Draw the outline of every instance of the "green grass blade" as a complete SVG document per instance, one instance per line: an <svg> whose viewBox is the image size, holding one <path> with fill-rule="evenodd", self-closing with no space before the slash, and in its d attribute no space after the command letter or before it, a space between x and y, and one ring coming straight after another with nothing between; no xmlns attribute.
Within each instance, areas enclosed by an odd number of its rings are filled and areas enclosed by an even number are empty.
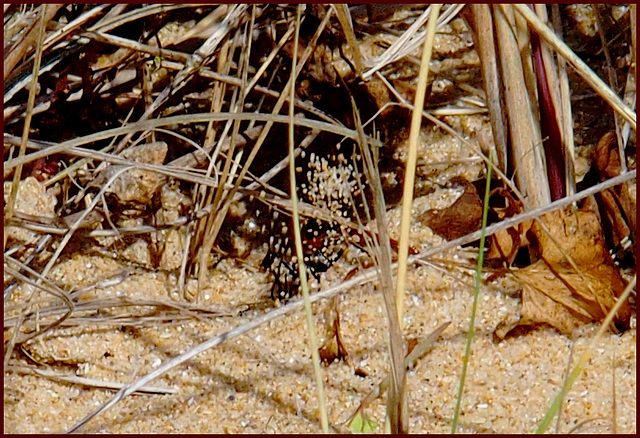
<svg viewBox="0 0 640 438"><path fill-rule="evenodd" d="M456 404L452 421L452 433L456 432L461 407L461 403L469 360L471 352L471 347L474 335L477 306L482 278L482 271L484 259L484 252L486 233L487 220L489 204L493 154L492 155L487 165L486 186L484 197L483 211L480 242L479 251L477 261L474 288L474 296L464 356L459 388L456 400Z"/></svg>

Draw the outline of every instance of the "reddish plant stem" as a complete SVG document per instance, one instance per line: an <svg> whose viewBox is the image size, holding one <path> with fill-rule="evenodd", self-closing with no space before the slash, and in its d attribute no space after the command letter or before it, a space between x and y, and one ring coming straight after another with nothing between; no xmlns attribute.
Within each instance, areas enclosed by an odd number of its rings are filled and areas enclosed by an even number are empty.
<svg viewBox="0 0 640 438"><path fill-rule="evenodd" d="M565 172L563 146L560 129L550 91L542 56L542 51L539 37L535 32L531 32L531 42L538 89L538 96L540 111L540 118L541 132L545 154L551 199L553 201L566 197ZM534 5L529 5L532 9Z"/></svg>

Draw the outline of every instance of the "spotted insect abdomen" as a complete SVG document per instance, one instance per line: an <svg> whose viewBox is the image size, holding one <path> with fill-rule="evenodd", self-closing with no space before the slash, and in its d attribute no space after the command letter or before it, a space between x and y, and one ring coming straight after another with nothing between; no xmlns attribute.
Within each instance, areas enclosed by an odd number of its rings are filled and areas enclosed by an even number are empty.
<svg viewBox="0 0 640 438"><path fill-rule="evenodd" d="M353 202L359 195L356 179L358 175L353 165L342 154L329 154L326 158L312 152L306 160L303 154L298 173L299 177L298 190L300 201L313 207L318 213L318 217L309 217L308 212L300 218L302 247L305 265L309 273L318 280L321 273L325 272L340 258L346 247L345 235L338 221L352 216L354 211ZM272 210L273 219L266 228L269 235L268 251L261 266L273 274L274 281L271 293L273 298L287 299L296 294L300 285L294 239L292 215Z"/></svg>

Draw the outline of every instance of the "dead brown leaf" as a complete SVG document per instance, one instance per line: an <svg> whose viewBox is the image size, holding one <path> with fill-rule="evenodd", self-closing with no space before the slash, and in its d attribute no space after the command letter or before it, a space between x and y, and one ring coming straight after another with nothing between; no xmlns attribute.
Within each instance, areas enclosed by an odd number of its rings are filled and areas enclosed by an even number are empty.
<svg viewBox="0 0 640 438"><path fill-rule="evenodd" d="M507 266L511 266L513 263L518 251L522 247L527 247L529 243L526 235L530 228L533 222L529 220L519 224L517 227L511 227L506 230L501 230L489 237L490 245L489 250L485 257L486 260L497 260L506 262ZM496 215L499 221L503 220L523 212L522 202L514 198L510 191L503 187L499 187L492 191L492 197L497 194L505 201L505 207L491 207L492 212Z"/></svg>
<svg viewBox="0 0 640 438"><path fill-rule="evenodd" d="M607 240L611 248L621 244L622 240L636 233L636 217L635 182L627 183L606 190L596 195L597 200L604 226L608 228ZM620 174L622 170L621 165L620 152L618 147L615 133L612 131L605 134L598 142L595 149L594 165L599 181L604 181Z"/></svg>
<svg viewBox="0 0 640 438"><path fill-rule="evenodd" d="M616 141L616 137L615 132L611 131L605 134L598 142L595 147L594 164L602 180L611 178L620 174L621 163Z"/></svg>
<svg viewBox="0 0 640 438"><path fill-rule="evenodd" d="M439 210L429 210L418 216L418 220L433 230L433 232L450 241L468 234L479 229L482 219L483 204L474 185L465 179L461 177L452 179L452 183L456 183L463 186L465 191L450 207Z"/></svg>
<svg viewBox="0 0 640 438"><path fill-rule="evenodd" d="M522 308L521 319L507 331L511 331L515 326L525 326L544 323L550 325L566 335L571 335L576 328L583 324L604 319L606 312L615 305L615 297L621 293L624 288L624 283L620 277L616 268L608 265L602 265L598 266L594 275L590 273L579 274L567 270L555 272L541 260L519 272L516 277L523 283ZM622 319L621 313L617 319Z"/></svg>
<svg viewBox="0 0 640 438"><path fill-rule="evenodd" d="M516 327L547 324L570 336L578 326L585 323L602 320L613 307L625 287L625 282L609 257L595 204L592 200L579 209L572 206L545 215L541 218L547 226L555 241L543 231L538 221L532 225L530 235L538 261L514 274L523 286L521 319L517 322L509 325L504 324L495 331L497 338L503 338L512 332ZM616 327L627 327L630 316L630 307L626 302L614 320ZM574 261L578 271L570 264L569 257Z"/></svg>
<svg viewBox="0 0 640 438"><path fill-rule="evenodd" d="M544 231L537 220L532 226L530 235L533 239L537 248L537 257L545 260L549 265L561 267L569 267L567 256L572 258L577 265L587 271L590 267L605 263L610 259L604 238L597 207L591 198L584 205L581 209L570 207L543 215L541 219L547 226L555 242Z"/></svg>

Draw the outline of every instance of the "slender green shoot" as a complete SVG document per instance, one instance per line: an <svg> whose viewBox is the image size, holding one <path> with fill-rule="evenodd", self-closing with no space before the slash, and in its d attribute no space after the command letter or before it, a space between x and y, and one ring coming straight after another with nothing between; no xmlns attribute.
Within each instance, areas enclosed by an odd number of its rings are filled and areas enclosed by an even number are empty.
<svg viewBox="0 0 640 438"><path fill-rule="evenodd" d="M494 158L492 153L487 163L486 187L484 197L480 242L475 276L474 291L474 296L464 356L459 388L456 400L456 404L453 416L451 434L456 433L461 407L461 403L469 360L471 352L471 347L474 335L475 327L475 320L480 291L480 287L482 279L482 271L484 260L484 255L486 232L490 193L491 178L493 165L492 163Z"/></svg>

